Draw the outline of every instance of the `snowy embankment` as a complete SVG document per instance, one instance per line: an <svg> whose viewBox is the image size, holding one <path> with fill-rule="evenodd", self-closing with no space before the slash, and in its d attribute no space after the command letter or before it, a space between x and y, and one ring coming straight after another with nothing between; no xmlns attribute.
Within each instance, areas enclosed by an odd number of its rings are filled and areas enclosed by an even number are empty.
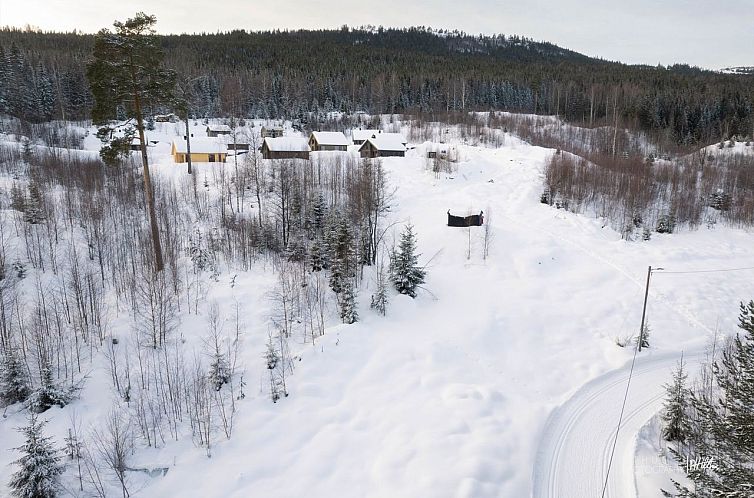
<svg viewBox="0 0 754 498"><path fill-rule="evenodd" d="M226 497L260 496L461 497L524 497L532 494L532 473L541 436L548 437L547 416L587 382L631 360L631 348L619 348L614 341L638 330L647 265L676 270L745 267L754 262L754 236L743 230L720 228L653 236L650 242L627 242L600 221L540 205L543 166L553 152L507 137L505 146L497 150L462 146L457 173L436 176L426 170L421 146L404 158L385 158L384 165L396 190L392 221L397 222L395 237L404 222L413 222L428 271L426 290L415 299L393 295L385 319L368 310L370 288L361 288L360 323L331 327L315 346L298 344L296 370L289 380L290 396L273 405L266 391L262 356L269 327L267 293L274 278L262 267L236 275L234 287L227 285L233 275L223 274L207 295L227 307L232 300L244 304L247 332L242 350L248 394L239 403L233 438L216 442L210 459L187 438L158 449L139 449L133 459L141 467L169 467L166 476L144 480L139 496ZM733 272L725 274L656 275L652 283L648 313L651 349L644 356L674 357L678 352L702 349L718 326L724 333L734 332L739 300L751 298L751 273ZM104 366L91 375L81 399L62 410L54 408L43 416L52 419L48 431L61 444L74 409L85 426L103 415L112 395ZM450 207L455 215L484 212L494 235L488 258L483 258L483 229L447 228L446 213ZM0 438L7 449L18 445L21 437L12 429L25 423L23 414L12 413L0 423ZM0 454L0 482L7 483L14 452ZM178 176L168 157L156 160L155 175ZM201 326L195 316L183 320L180 331L187 335ZM662 365L645 382L665 382ZM653 414L641 412L634 419L639 427ZM561 461L563 469L584 467L585 463ZM595 435L597 458L601 462L604 449ZM607 427L594 427L595 434L613 430L613 422ZM592 438L588 425L577 437ZM570 498L568 493L556 488L554 496ZM599 469L581 469L598 478ZM617 489L612 497L632 496ZM611 395L604 402L612 408L615 400ZM600 425L608 420L586 419Z"/></svg>
<svg viewBox="0 0 754 498"><path fill-rule="evenodd" d="M635 497L640 484L645 493L640 496L657 496L661 487L672 490L672 482L658 480L668 477L670 466L665 467L660 457L643 450L637 463L637 436L661 406L665 391L662 385L668 381L668 372L677 364L678 354L650 354L638 359L633 369L630 388L626 397L627 380L631 369L630 364L594 379L582 387L565 403L553 411L546 424L537 454L532 480L534 498L594 496L615 497ZM705 356L701 351L693 354L685 354L687 364L692 371L696 370ZM617 425L622 409L623 417L619 430Z"/></svg>

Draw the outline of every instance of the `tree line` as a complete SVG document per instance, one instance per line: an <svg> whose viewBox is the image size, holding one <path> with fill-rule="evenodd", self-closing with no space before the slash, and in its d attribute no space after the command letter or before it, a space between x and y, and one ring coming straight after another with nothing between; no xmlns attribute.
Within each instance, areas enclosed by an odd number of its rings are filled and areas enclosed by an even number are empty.
<svg viewBox="0 0 754 498"><path fill-rule="evenodd" d="M735 135L750 136L754 127L754 76L721 74L682 65L666 67L635 66L590 58L554 45L512 36L474 36L459 32L440 32L421 27L402 29L344 27L340 30L247 32L239 30L224 33L157 36L167 67L176 71L180 81L189 81L194 98L189 109L193 116L239 116L318 120L331 111L381 113L440 113L456 111L497 110L556 115L575 123L593 127L618 122L623 126L665 134L672 141L685 144L708 143ZM53 119L87 119L94 104L84 72L96 38L88 34L35 32L7 28L0 31L0 111L32 122Z"/></svg>

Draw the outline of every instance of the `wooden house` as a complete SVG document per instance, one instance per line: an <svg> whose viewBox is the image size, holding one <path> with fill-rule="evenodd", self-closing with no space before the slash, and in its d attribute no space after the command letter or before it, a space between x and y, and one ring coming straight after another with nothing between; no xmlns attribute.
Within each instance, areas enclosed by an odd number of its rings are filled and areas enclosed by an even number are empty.
<svg viewBox="0 0 754 498"><path fill-rule="evenodd" d="M309 139L309 146L312 151L347 151L348 146L350 143L343 133L339 132L311 132Z"/></svg>
<svg viewBox="0 0 754 498"><path fill-rule="evenodd" d="M232 130L228 125L218 124L211 124L207 126L206 131L208 137L217 137L221 135L227 135L231 134Z"/></svg>
<svg viewBox="0 0 754 498"><path fill-rule="evenodd" d="M167 122L174 123L178 122L178 118L175 114L171 113L168 114L156 115L154 117L155 122Z"/></svg>
<svg viewBox="0 0 754 498"><path fill-rule="evenodd" d="M362 158L395 157L405 157L406 145L402 141L400 134L384 134L378 134L372 138L368 138L359 148L359 152Z"/></svg>
<svg viewBox="0 0 754 498"><path fill-rule="evenodd" d="M227 149L225 144L219 141L206 138L193 138L190 140L191 158L192 162L225 162L227 155ZM171 152L175 163L185 163L187 160L187 143L185 139L175 139L172 143Z"/></svg>
<svg viewBox="0 0 754 498"><path fill-rule="evenodd" d="M302 137L292 137L278 137L274 138L268 137L264 139L262 146L262 155L264 159L309 159L310 148L307 139Z"/></svg>
<svg viewBox="0 0 754 498"><path fill-rule="evenodd" d="M224 142L228 151L250 151L250 142L246 134L242 133L236 133L235 136L233 134L229 135L224 135L217 138Z"/></svg>
<svg viewBox="0 0 754 498"><path fill-rule="evenodd" d="M263 126L261 129L261 138L276 138L284 136L284 130L282 126Z"/></svg>

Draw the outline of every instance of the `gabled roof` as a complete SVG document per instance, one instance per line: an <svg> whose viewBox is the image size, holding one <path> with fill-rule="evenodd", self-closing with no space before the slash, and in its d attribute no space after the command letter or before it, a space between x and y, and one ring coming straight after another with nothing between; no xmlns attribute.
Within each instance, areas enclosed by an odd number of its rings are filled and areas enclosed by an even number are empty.
<svg viewBox="0 0 754 498"><path fill-rule="evenodd" d="M223 142L210 138L191 138L190 143L191 151L192 155L196 153L201 154L205 153L209 154L227 153L227 147ZM187 153L187 147L186 140L181 138L173 139L173 146L177 153Z"/></svg>
<svg viewBox="0 0 754 498"><path fill-rule="evenodd" d="M366 130L359 129L355 129L351 131L353 141L364 141L376 134L380 133L380 130L372 129L364 129Z"/></svg>
<svg viewBox="0 0 754 498"><path fill-rule="evenodd" d="M313 135L319 145L338 146L347 146L351 144L342 132L324 132L316 131L311 133Z"/></svg>
<svg viewBox="0 0 754 498"><path fill-rule="evenodd" d="M376 150L385 151L406 151L406 147L403 141L402 135L395 133L383 133L377 135L373 138L368 138L359 149L360 150L365 147L368 143L372 144Z"/></svg>
<svg viewBox="0 0 754 498"><path fill-rule="evenodd" d="M209 124L207 127L208 130L212 132L225 132L229 133L233 130L227 125L221 124Z"/></svg>
<svg viewBox="0 0 754 498"><path fill-rule="evenodd" d="M211 137L215 140L220 141L227 144L250 144L250 139L246 135L241 133L237 133L234 140L233 134L227 135L221 135L217 137Z"/></svg>
<svg viewBox="0 0 754 498"><path fill-rule="evenodd" d="M379 130L352 130L352 136L354 141L359 140L367 140L371 138L388 137L392 137L391 140L399 140L404 146L407 142L404 136L400 133L386 132Z"/></svg>
<svg viewBox="0 0 754 498"><path fill-rule="evenodd" d="M290 137L279 137L275 138L267 137L264 140L263 144L267 144L268 149L271 151L281 152L286 151L309 151L310 149L306 138L288 136Z"/></svg>

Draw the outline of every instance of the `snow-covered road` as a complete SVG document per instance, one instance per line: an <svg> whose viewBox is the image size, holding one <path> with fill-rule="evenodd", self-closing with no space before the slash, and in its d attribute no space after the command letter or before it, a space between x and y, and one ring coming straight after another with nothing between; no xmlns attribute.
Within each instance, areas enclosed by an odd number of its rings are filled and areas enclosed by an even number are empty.
<svg viewBox="0 0 754 498"><path fill-rule="evenodd" d="M623 367L609 372L592 380L581 388L565 403L552 412L544 428L536 456L533 474L533 498L597 498L601 497L621 407L631 366L630 362ZM632 498L637 495L634 477L634 458L637 432L660 409L664 392L663 384L670 380L671 373L681 354L651 354L642 353L637 358L607 485L604 496L612 498ZM695 370L704 357L704 352L685 353L684 359L689 370Z"/></svg>

